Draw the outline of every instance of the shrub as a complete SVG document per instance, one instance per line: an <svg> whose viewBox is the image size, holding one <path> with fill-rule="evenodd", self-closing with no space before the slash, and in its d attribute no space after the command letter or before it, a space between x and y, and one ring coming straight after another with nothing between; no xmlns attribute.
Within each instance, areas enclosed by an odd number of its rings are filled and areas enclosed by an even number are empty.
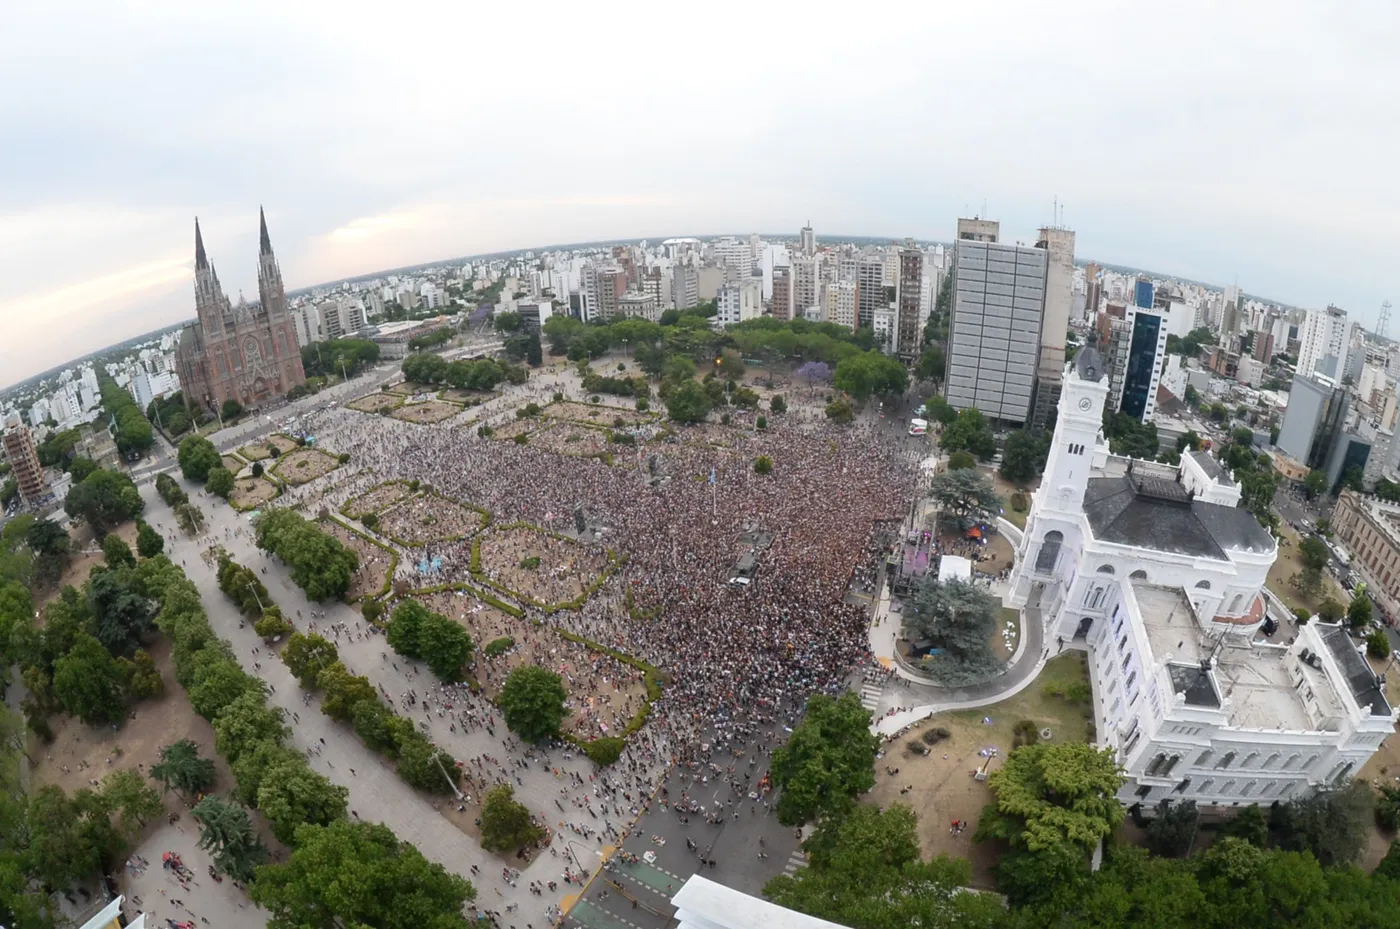
<svg viewBox="0 0 1400 929"><path fill-rule="evenodd" d="M372 530L376 528L378 524L378 516L374 513L367 513L360 518L360 522L367 528Z"/></svg>
<svg viewBox="0 0 1400 929"><path fill-rule="evenodd" d="M625 746L624 739L613 737L602 737L583 744L583 751L596 764L602 767L612 764L618 760Z"/></svg>
<svg viewBox="0 0 1400 929"><path fill-rule="evenodd" d="M1039 738L1039 728L1033 720L1022 719L1013 724L1013 749L1025 745L1036 745Z"/></svg>
<svg viewBox="0 0 1400 929"><path fill-rule="evenodd" d="M756 428L759 430L765 430L768 424L765 416L761 415L756 418Z"/></svg>
<svg viewBox="0 0 1400 929"><path fill-rule="evenodd" d="M508 636L504 636L493 640L484 647L484 654L488 657L496 657L508 651L514 646L515 642L513 638Z"/></svg>
<svg viewBox="0 0 1400 929"><path fill-rule="evenodd" d="M1010 501L1012 509L1016 512L1020 513L1028 511L1029 504L1026 495L1020 492L1016 492L1011 497Z"/></svg>
<svg viewBox="0 0 1400 929"><path fill-rule="evenodd" d="M374 622L383 614L384 608L383 604L377 599L371 598L363 601L361 608L363 617L370 622Z"/></svg>
<svg viewBox="0 0 1400 929"><path fill-rule="evenodd" d="M285 619L280 608L275 605L269 605L260 618L254 625L255 632L261 637L267 640L290 634L294 629L291 623Z"/></svg>
<svg viewBox="0 0 1400 929"><path fill-rule="evenodd" d="M722 425L730 425L731 421L731 414L726 412L722 415L721 420Z"/></svg>
<svg viewBox="0 0 1400 929"><path fill-rule="evenodd" d="M562 392L555 391L553 395L553 402L563 402L564 396Z"/></svg>
<svg viewBox="0 0 1400 929"><path fill-rule="evenodd" d="M478 427L477 432L478 436L484 438L490 438L494 431L490 426L483 425Z"/></svg>
<svg viewBox="0 0 1400 929"><path fill-rule="evenodd" d="M777 414L781 414L786 412L787 408L786 402L782 395L775 395L770 401L769 407L771 412Z"/></svg>
<svg viewBox="0 0 1400 929"><path fill-rule="evenodd" d="M518 434L514 436L513 441L518 445L523 445L527 444L529 440L527 435L523 434Z"/></svg>
<svg viewBox="0 0 1400 929"><path fill-rule="evenodd" d="M639 412L647 412L650 408L649 400L646 398L640 398L636 400L635 409Z"/></svg>
<svg viewBox="0 0 1400 929"><path fill-rule="evenodd" d="M1295 618L1300 625L1305 624L1311 620L1311 615L1308 610L1302 608L1298 608L1293 611Z"/></svg>
<svg viewBox="0 0 1400 929"><path fill-rule="evenodd" d="M265 469L261 461L253 462L251 469L251 473L254 478L259 478L263 476Z"/></svg>
<svg viewBox="0 0 1400 929"><path fill-rule="evenodd" d="M349 462L351 457L349 453L342 453L337 456L337 460L339 464L345 464Z"/></svg>
<svg viewBox="0 0 1400 929"><path fill-rule="evenodd" d="M536 570L540 567L541 560L539 556L532 555L525 558L520 562L520 567L527 570Z"/></svg>
<svg viewBox="0 0 1400 929"><path fill-rule="evenodd" d="M753 466L755 472L761 475L766 475L772 472L773 466L771 458L766 455L761 455L756 458Z"/></svg>
<svg viewBox="0 0 1400 929"><path fill-rule="evenodd" d="M1375 629L1367 638L1367 652L1370 657L1378 660L1382 660L1390 656L1392 649L1386 633L1381 629Z"/></svg>

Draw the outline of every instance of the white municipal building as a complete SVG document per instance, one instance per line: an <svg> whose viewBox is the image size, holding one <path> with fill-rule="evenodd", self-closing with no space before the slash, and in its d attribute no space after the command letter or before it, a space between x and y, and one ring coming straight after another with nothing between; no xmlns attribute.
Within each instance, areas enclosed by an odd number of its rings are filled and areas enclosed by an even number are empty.
<svg viewBox="0 0 1400 929"><path fill-rule="evenodd" d="M1179 468L1112 456L1100 431L1109 384L1098 352L1085 347L1068 370L1045 474L1033 500L1011 582L1008 604L1027 609L1027 622L1040 615L1050 647L1083 648L1088 653L1098 745L1113 748L1128 778L1119 795L1125 804L1192 799L1201 807L1273 803L1352 778L1393 730L1397 717L1365 659L1343 627L1314 621L1303 626L1293 644L1265 640L1260 629L1267 613L1263 590L1278 544L1249 511L1237 506L1241 490L1207 452L1186 453Z"/></svg>

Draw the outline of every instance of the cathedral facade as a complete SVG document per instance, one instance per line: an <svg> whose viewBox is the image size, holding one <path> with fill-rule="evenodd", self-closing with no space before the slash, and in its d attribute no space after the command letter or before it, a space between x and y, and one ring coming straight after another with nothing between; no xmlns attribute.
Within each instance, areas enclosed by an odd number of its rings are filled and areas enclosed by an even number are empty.
<svg viewBox="0 0 1400 929"><path fill-rule="evenodd" d="M198 221L195 226L195 282L197 319L182 330L177 357L178 372L185 401L216 412L230 399L249 409L266 406L306 380L280 270L272 249L264 215L260 209L259 303L232 305L222 289L215 270L207 258Z"/></svg>

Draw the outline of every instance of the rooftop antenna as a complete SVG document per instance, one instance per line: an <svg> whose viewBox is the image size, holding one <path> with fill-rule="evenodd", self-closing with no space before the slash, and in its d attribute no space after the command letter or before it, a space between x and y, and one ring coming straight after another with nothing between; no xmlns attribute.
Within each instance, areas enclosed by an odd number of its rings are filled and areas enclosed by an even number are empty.
<svg viewBox="0 0 1400 929"><path fill-rule="evenodd" d="M1379 337L1383 338L1387 336L1388 323L1392 306L1388 300L1384 300L1381 305L1375 334Z"/></svg>

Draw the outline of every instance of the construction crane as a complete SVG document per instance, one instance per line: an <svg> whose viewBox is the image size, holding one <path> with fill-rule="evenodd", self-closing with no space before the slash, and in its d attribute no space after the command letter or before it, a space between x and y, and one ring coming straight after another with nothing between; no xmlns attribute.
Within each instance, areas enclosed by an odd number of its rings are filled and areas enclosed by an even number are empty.
<svg viewBox="0 0 1400 929"><path fill-rule="evenodd" d="M1380 337L1387 337L1387 331L1391 308L1391 304L1388 300L1384 300L1381 305L1375 334Z"/></svg>

